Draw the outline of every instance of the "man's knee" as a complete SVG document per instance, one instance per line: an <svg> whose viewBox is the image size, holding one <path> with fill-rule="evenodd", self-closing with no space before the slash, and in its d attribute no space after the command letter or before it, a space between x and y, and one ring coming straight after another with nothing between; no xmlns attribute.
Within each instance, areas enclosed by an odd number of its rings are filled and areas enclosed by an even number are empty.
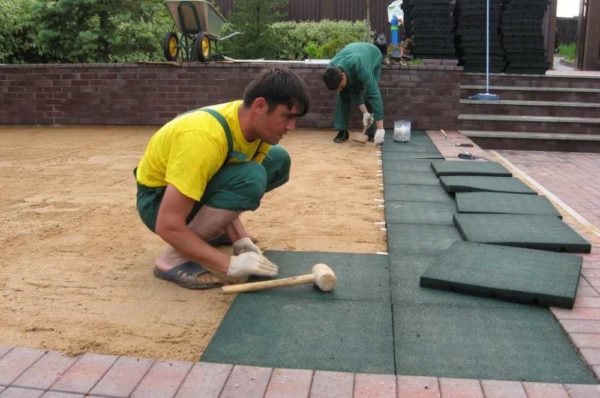
<svg viewBox="0 0 600 398"><path fill-rule="evenodd" d="M262 165L266 173L266 190L269 191L278 187L286 183L289 179L289 174L291 166L291 158L286 149L279 145L276 145L271 147Z"/></svg>

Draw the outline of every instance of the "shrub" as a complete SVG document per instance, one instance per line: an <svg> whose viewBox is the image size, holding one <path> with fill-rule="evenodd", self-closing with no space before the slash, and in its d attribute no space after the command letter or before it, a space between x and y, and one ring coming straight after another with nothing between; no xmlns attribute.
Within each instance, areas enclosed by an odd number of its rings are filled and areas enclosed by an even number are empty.
<svg viewBox="0 0 600 398"><path fill-rule="evenodd" d="M576 44L574 43L567 43L565 44L560 44L558 50L559 55L564 57L567 61L573 62L575 58L576 54Z"/></svg>

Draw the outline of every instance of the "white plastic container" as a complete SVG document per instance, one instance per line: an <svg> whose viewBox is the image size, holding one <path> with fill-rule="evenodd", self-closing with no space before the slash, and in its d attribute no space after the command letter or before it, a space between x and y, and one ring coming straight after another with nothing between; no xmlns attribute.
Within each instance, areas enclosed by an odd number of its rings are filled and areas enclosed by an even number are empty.
<svg viewBox="0 0 600 398"><path fill-rule="evenodd" d="M411 121L405 120L398 120L394 122L393 140L397 142L409 142L411 133Z"/></svg>

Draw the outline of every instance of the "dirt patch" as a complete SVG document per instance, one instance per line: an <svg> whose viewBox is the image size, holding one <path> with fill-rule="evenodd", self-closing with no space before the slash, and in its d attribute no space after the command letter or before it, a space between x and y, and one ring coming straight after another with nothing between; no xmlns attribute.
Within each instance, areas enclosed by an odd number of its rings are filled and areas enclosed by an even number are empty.
<svg viewBox="0 0 600 398"><path fill-rule="evenodd" d="M164 243L142 225L135 209L135 184L132 171L156 127L1 127L0 132L0 184L2 191L0 206L0 245L2 256L0 271L0 344L58 350L70 354L86 352L197 361L234 298L217 291L190 291L152 277L152 263ZM248 230L258 237L261 249L373 253L386 250L385 235L375 223L385 219L376 199L382 199L379 158L375 146L350 143L336 144L332 143L333 132L299 130L289 134L282 142L292 155L293 164L290 183L265 196L260 209L243 217Z"/></svg>

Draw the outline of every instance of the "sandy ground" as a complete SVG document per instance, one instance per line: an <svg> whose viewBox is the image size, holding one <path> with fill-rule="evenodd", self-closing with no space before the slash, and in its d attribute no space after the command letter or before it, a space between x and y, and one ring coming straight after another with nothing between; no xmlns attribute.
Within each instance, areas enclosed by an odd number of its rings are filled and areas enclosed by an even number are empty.
<svg viewBox="0 0 600 398"><path fill-rule="evenodd" d="M135 184L132 171L156 127L0 127L0 293L0 344L59 350L72 355L85 352L197 361L233 299L217 290L191 291L152 277L152 264L163 243L142 225L135 208ZM349 142L341 145L332 143L333 132L300 130L289 134L282 142L292 155L293 163L290 182L264 198L260 209L243 217L248 230L258 237L260 248L279 250L351 252L373 253L386 250L385 235L375 223L384 220L384 215L376 200L381 197L377 149Z"/></svg>

